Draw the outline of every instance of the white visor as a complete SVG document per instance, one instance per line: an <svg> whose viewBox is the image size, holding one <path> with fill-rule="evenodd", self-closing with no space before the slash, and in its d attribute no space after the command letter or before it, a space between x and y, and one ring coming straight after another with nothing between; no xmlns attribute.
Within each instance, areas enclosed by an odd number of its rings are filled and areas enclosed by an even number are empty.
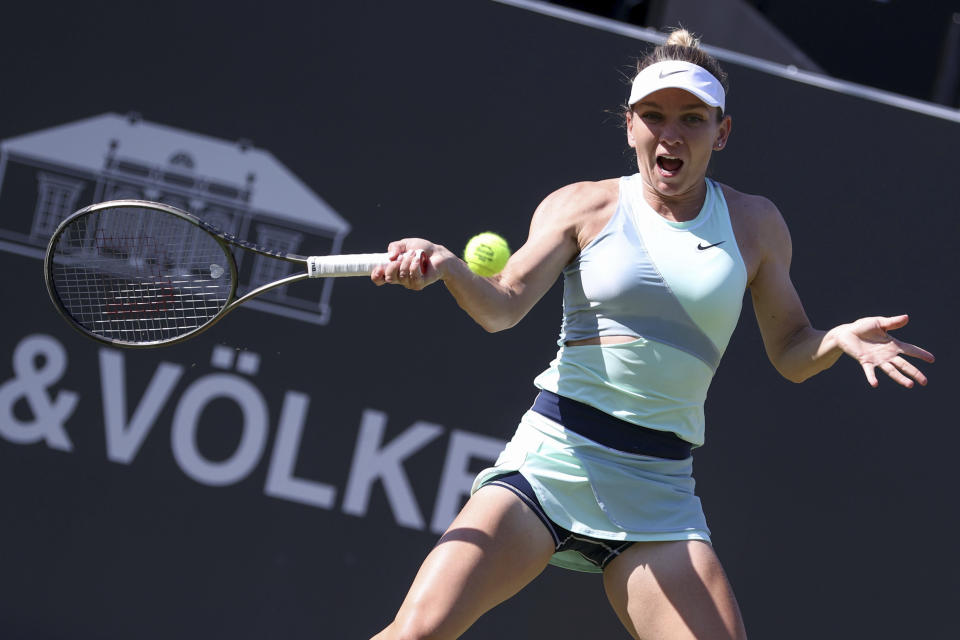
<svg viewBox="0 0 960 640"><path fill-rule="evenodd" d="M650 94L665 88L677 88L687 91L711 107L717 107L725 111L725 92L719 81L707 70L697 65L684 61L670 61L656 62L642 70L634 79L628 103L631 107Z"/></svg>

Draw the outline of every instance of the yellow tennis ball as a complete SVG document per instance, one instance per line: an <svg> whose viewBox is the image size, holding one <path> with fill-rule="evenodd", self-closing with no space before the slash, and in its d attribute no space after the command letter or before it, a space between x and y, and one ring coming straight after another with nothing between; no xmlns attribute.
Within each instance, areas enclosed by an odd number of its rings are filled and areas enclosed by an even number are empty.
<svg viewBox="0 0 960 640"><path fill-rule="evenodd" d="M478 275L485 277L496 275L504 268L511 254L508 244L503 237L493 232L485 232L474 236L468 242L464 251L464 260L472 271Z"/></svg>

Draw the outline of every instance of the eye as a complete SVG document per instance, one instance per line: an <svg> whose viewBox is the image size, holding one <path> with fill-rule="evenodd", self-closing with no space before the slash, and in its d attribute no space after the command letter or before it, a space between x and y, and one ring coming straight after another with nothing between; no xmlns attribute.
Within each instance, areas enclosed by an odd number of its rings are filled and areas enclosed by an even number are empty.
<svg viewBox="0 0 960 640"><path fill-rule="evenodd" d="M691 124L698 124L704 122L705 118L699 114L688 114L684 116L684 121Z"/></svg>
<svg viewBox="0 0 960 640"><path fill-rule="evenodd" d="M652 111L648 111L640 114L641 119L647 122L657 122L662 121L663 117L661 113Z"/></svg>

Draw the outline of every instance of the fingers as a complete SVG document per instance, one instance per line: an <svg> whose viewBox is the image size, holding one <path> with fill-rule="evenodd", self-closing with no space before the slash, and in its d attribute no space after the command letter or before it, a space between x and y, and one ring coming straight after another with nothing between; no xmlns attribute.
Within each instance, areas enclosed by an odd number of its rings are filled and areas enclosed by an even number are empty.
<svg viewBox="0 0 960 640"><path fill-rule="evenodd" d="M914 385L914 381L906 376L891 362L885 362L879 366L890 378L902 386L908 388L912 388Z"/></svg>
<svg viewBox="0 0 960 640"><path fill-rule="evenodd" d="M867 363L862 363L862 367L864 371L865 375L870 386L875 388L878 387L878 382L877 378L875 374L875 370L874 365Z"/></svg>
<svg viewBox="0 0 960 640"><path fill-rule="evenodd" d="M862 363L862 367L868 382L874 388L878 387L878 380L874 369L878 367L895 382L906 388L912 388L916 382L925 387L928 381L927 377L915 366L900 356L878 364Z"/></svg>
<svg viewBox="0 0 960 640"><path fill-rule="evenodd" d="M931 363L935 361L933 354L926 350L911 344L899 341L892 338L892 336L888 336L899 348L901 352L912 357L916 357ZM890 331L904 327L909 322L909 316L905 314L897 316L889 317L880 317L876 318L879 327L885 332Z"/></svg>
<svg viewBox="0 0 960 640"><path fill-rule="evenodd" d="M932 363L936 360L933 354L926 350L911 344L897 341L897 343L902 353L909 356L918 358L927 362Z"/></svg>
<svg viewBox="0 0 960 640"><path fill-rule="evenodd" d="M371 273L371 279L376 286L381 286L385 284L393 284L397 282L397 270L395 267L395 262L406 250L407 240L390 242L387 250L388 264L377 267Z"/></svg>
<svg viewBox="0 0 960 640"><path fill-rule="evenodd" d="M416 250L414 251L407 251L399 255L395 261L397 264L397 275L399 283L411 282L422 276L423 272L421 258L423 254L423 250Z"/></svg>
<svg viewBox="0 0 960 640"><path fill-rule="evenodd" d="M401 240L389 243L387 252L389 260L394 261L401 255L407 251L407 240Z"/></svg>
<svg viewBox="0 0 960 640"><path fill-rule="evenodd" d="M910 384L906 384L903 386L911 387L914 380L922 386L926 386L928 379L918 368L908 361L901 357L899 357L892 360L890 364L898 369L898 373L902 372L905 376L909 376L909 380Z"/></svg>
<svg viewBox="0 0 960 640"><path fill-rule="evenodd" d="M429 283L425 277L429 271L430 263L426 253L423 249L408 249L406 241L390 243L388 250L389 262L376 268L371 274L372 281L378 286L385 284L398 284L410 289L419 290L425 287Z"/></svg>
<svg viewBox="0 0 960 640"><path fill-rule="evenodd" d="M877 318L879 324L882 329L886 331L889 331L901 328L907 324L909 320L909 316L905 314L891 317L881 317Z"/></svg>

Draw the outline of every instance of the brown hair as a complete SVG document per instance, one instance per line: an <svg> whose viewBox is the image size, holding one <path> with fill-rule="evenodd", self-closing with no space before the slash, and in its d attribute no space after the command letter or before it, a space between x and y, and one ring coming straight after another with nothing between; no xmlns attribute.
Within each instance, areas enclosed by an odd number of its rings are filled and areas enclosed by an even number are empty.
<svg viewBox="0 0 960 640"><path fill-rule="evenodd" d="M637 63L637 73L655 63L672 60L685 61L699 66L705 69L719 81L725 92L729 91L727 75L723 70L717 60L700 48L700 40L684 28L680 28L672 31L665 43L657 47ZM724 116L721 110L719 117Z"/></svg>

